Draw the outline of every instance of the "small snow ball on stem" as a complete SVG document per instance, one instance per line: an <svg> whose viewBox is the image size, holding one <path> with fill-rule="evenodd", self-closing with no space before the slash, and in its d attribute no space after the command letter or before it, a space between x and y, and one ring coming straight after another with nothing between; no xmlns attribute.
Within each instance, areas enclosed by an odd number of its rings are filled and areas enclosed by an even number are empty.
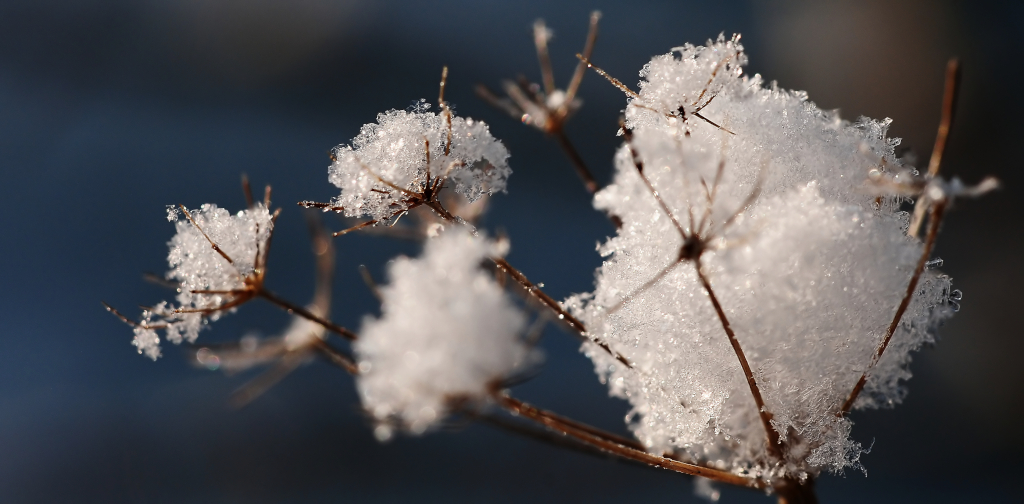
<svg viewBox="0 0 1024 504"><path fill-rule="evenodd" d="M338 146L333 151L328 180L342 191L330 204L301 201L300 205L338 212L350 217L367 216L372 219L360 225L334 234L338 235L363 227L381 224L389 225L411 209L424 205L442 214L446 213L438 200L438 194L448 183L471 202L482 196L504 191L511 171L507 162L508 150L491 135L486 124L472 119L456 117L443 96L447 72L447 66L443 70L438 113L430 111L430 104L422 99L407 110L391 110L378 115L376 123L364 125L350 144Z"/></svg>
<svg viewBox="0 0 1024 504"><path fill-rule="evenodd" d="M529 349L521 336L527 319L490 274L479 266L487 258L504 256L508 245L475 236L462 226L454 226L427 241L422 256L414 259L402 257L394 261L389 269L390 284L379 287L383 302L381 318L367 317L354 347L358 358L358 387L364 406L378 423L377 436L382 439L390 438L394 426L417 435L443 419L454 404L487 401L494 382L507 376L525 360Z"/></svg>

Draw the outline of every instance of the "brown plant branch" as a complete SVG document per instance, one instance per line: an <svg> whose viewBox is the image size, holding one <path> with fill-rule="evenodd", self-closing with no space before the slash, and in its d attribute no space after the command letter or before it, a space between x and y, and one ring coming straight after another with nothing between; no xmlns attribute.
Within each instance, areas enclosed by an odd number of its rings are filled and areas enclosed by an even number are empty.
<svg viewBox="0 0 1024 504"><path fill-rule="evenodd" d="M584 339L592 342L620 362L629 368L633 367L626 357L612 349L607 343L588 337L584 324L566 310L556 301L527 279L525 275L513 267L503 258L491 258L497 267L507 274L527 291L555 313L558 319Z"/></svg>
<svg viewBox="0 0 1024 504"><path fill-rule="evenodd" d="M575 148L561 128L551 133L555 138L575 169L578 175L582 180L586 189L589 193L594 194L599 188L598 184L579 153Z"/></svg>
<svg viewBox="0 0 1024 504"><path fill-rule="evenodd" d="M320 325L328 330L337 334L351 341L357 340L357 335L351 331L330 321L324 319L314 314L302 307L277 296L266 289L261 289L254 294L282 308L291 314L295 314Z"/></svg>
<svg viewBox="0 0 1024 504"><path fill-rule="evenodd" d="M941 117L926 176L929 179L937 176L941 165L941 161L947 144L949 134L954 116L958 92L958 85L960 77L960 69L958 60L954 58L947 61ZM922 203L927 199L922 195L915 206L913 216L907 232L908 236L917 237L928 206Z"/></svg>
<svg viewBox="0 0 1024 504"><path fill-rule="evenodd" d="M772 415L765 405L764 401L753 373L739 342L709 281L702 271L700 261L698 260L694 262L698 278L709 296L720 322L739 361L749 388L757 406L760 419L766 432L769 454L778 460L782 460L782 455L779 445L779 434L771 425Z"/></svg>
<svg viewBox="0 0 1024 504"><path fill-rule="evenodd" d="M897 328L909 304L935 244L942 219L948 202L944 200L938 200L932 207L929 219L929 228L924 247L906 291L887 330L884 338L877 348L867 369L862 375L836 415L840 418L850 411L855 401L864 388L869 373L881 358Z"/></svg>
<svg viewBox="0 0 1024 504"><path fill-rule="evenodd" d="M626 459L688 475L704 477L715 481L745 487L763 489L768 486L764 481L720 470L687 463L651 454L639 449L612 441L604 435L600 436L590 433L593 431L602 432L598 429L587 426L587 430L580 429L578 422L566 423L563 417L540 409L505 394L496 394L497 403L510 412L541 424L555 431L574 438L605 452Z"/></svg>

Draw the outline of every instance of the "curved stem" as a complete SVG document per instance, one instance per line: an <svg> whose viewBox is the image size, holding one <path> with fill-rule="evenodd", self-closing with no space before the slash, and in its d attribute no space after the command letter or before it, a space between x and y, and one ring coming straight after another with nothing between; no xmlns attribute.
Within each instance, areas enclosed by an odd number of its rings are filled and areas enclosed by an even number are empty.
<svg viewBox="0 0 1024 504"><path fill-rule="evenodd" d="M515 415L519 415L606 452L626 459L688 475L699 476L720 482L739 486L763 489L767 486L763 481L720 470L687 463L651 454L633 447L624 445L593 434L578 427L578 423L567 423L559 416L540 409L504 394L496 396L497 403ZM589 430L598 430L589 426Z"/></svg>

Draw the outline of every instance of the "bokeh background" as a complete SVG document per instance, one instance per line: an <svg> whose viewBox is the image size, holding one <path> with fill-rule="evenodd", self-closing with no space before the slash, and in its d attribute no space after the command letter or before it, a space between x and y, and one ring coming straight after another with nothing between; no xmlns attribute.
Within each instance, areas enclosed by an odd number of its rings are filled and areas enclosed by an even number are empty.
<svg viewBox="0 0 1024 504"><path fill-rule="evenodd" d="M190 366L185 352L171 346L156 364L134 353L130 330L101 309L100 299L127 310L165 298L168 293L141 280L143 271L162 271L172 227L164 219L165 204L243 206L238 175L274 185L275 202L285 209L277 228L268 286L294 301L305 302L312 293L313 261L299 199L328 200L336 190L326 182L327 150L352 137L379 112L435 96L440 67L451 66L448 95L460 114L486 120L513 153L509 193L495 198L485 226L512 237L511 261L558 298L589 289L599 259L594 245L613 231L588 198L556 145L480 102L471 91L477 81L494 87L518 73L539 79L530 33L532 21L542 16L556 33L552 48L557 80L564 86L582 44L591 8L604 13L594 61L632 85L645 61L680 44L740 32L751 62L748 68L787 88L804 89L822 108L841 108L844 116L893 117L892 131L926 163L938 119L945 60L954 54L963 60L962 94L943 172L973 182L990 173L1002 178L1005 189L978 201L963 201L949 217L936 252L964 295L963 310L943 329L941 343L916 355L907 401L894 410L855 413L855 438L875 447L864 459L869 475L822 476L818 486L822 502L1006 502L1019 499L1024 386L1019 370L1024 344L1020 328L1022 224L1021 100L1024 4L926 1L806 2L423 2L295 0L4 1L0 8L0 502L329 502L694 501L688 477L557 449L478 425L378 444L360 412L351 377L321 362L304 367L243 410L229 409L226 398L249 376L229 377ZM620 432L626 403L608 398L572 339L552 328L543 339L547 362L541 375L518 390L523 398ZM364 263L380 279L387 259L417 247L373 236L339 238L335 321L353 327L376 308L355 267ZM600 180L609 180L622 94L591 73L582 84L584 107L567 130ZM288 319L270 306L250 305L203 334L207 341L236 339L245 333L275 334ZM755 492L724 488L724 502L770 502Z"/></svg>

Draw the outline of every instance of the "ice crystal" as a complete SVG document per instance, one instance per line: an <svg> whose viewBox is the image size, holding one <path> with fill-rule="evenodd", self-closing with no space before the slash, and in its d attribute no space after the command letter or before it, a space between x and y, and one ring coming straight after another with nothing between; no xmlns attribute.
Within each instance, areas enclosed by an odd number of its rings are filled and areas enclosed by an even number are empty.
<svg viewBox="0 0 1024 504"><path fill-rule="evenodd" d="M351 144L338 146L333 151L334 161L329 169L329 181L341 189L341 194L333 200L333 205L343 208L346 216L367 216L383 222L409 208L408 196L412 193L422 193L428 182L428 177L449 177L454 183L454 189L473 201L484 195L503 191L511 171L507 163L508 153L505 147L491 135L485 123L468 118L455 117L451 112L431 113L429 103L420 101L408 111L392 110L378 115L376 123L364 125Z"/></svg>
<svg viewBox="0 0 1024 504"><path fill-rule="evenodd" d="M617 152L615 181L595 196L595 206L623 219L617 234L598 248L606 259L598 271L595 291L568 299L567 303L587 324L590 333L635 363L631 370L590 343L583 347L612 394L630 401L629 427L653 453L675 452L697 460L722 463L733 471L791 478L857 466L862 447L849 437L851 423L836 412L869 364L905 292L923 245L905 234L909 216L899 210L899 195L876 195L864 189L870 171L889 173L904 169L892 151L899 141L885 137L889 120L845 122L834 112L819 110L803 93L764 86L760 76L742 76L746 58L737 39L720 39L701 47L687 45L652 59L642 70L641 92L626 107L626 124L633 140ZM929 270L922 278L910 306L881 361L874 367L855 407L889 406L904 397L899 381L908 378L909 353L931 338L938 322L949 315L949 279ZM698 262L720 301L752 369L787 459L776 464L766 453L766 433L738 360L694 267ZM682 237L639 174L635 161L683 228L692 234L706 228L706 251L696 260L680 260ZM658 281L657 275L675 262L676 266Z"/></svg>
<svg viewBox="0 0 1024 504"><path fill-rule="evenodd" d="M154 359L160 356L159 337L155 328L164 327L167 341L178 345L183 341L194 342L207 321L217 320L225 311L220 309L233 298L228 292L246 289L246 279L255 273L254 268L262 259L273 224L271 216L266 207L259 203L232 216L228 211L213 204L204 204L198 209L187 211L194 224L174 207L169 207L168 220L175 223L177 233L169 243L168 263L170 268L165 277L179 286L175 306L165 301L144 311L139 325L135 327L135 338L133 343L139 351ZM221 293L201 293L195 291L218 291ZM216 244L220 252L212 246L211 242Z"/></svg>
<svg viewBox="0 0 1024 504"><path fill-rule="evenodd" d="M443 231L438 237L428 239L422 256L414 259L403 257L396 259L389 267L390 284L379 289L383 300L381 318L367 317L355 346L360 373L357 379L363 405L379 423L378 437L385 438L390 435L390 426L395 425L419 434L445 416L452 401L466 400L475 401L486 397L490 386L513 370L526 357L527 349L521 338L525 317L490 274L479 268L482 260L504 254L503 245L473 235L460 226Z"/></svg>

